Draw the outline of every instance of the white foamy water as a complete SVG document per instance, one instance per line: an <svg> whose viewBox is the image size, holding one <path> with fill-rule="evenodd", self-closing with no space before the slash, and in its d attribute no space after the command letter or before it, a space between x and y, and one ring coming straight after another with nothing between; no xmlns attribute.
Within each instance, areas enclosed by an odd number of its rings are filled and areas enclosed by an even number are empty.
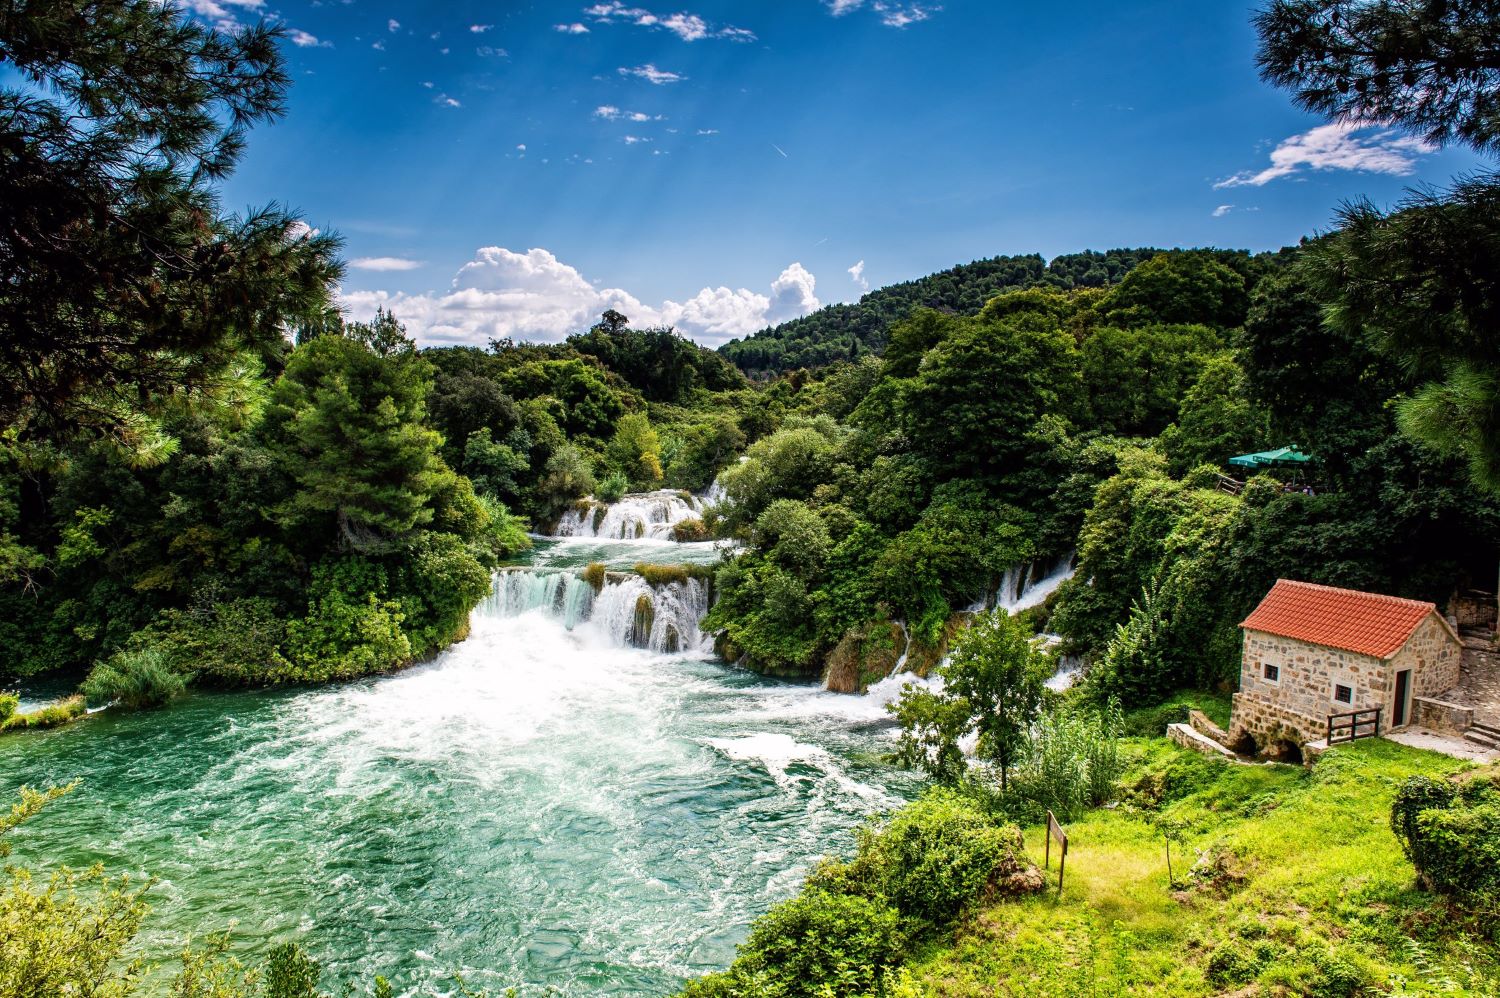
<svg viewBox="0 0 1500 998"><path fill-rule="evenodd" d="M555 532L557 537L632 540L642 539L671 540L673 529L678 523L700 516L702 507L697 497L671 490L661 490L656 492L628 495L607 506L585 502L565 513L559 522Z"/></svg>
<svg viewBox="0 0 1500 998"><path fill-rule="evenodd" d="M880 762L892 732L870 698L838 697L813 687L767 680L711 661L695 649L669 654L618 642L613 615L573 571L497 579L496 593L474 616L471 636L430 663L396 675L319 688L192 696L162 712L100 716L43 737L11 740L0 760L0 788L83 779L79 789L37 818L16 841L15 862L106 866L160 877L143 942L146 955L170 961L187 935L234 925L237 951L250 957L287 938L301 939L330 970L326 983L384 972L402 991L422 984L446 989L455 971L494 994L516 985L523 995L661 995L675 991L685 977L727 965L753 918L792 893L820 854L851 849L850 829L914 791L917 780Z"/></svg>

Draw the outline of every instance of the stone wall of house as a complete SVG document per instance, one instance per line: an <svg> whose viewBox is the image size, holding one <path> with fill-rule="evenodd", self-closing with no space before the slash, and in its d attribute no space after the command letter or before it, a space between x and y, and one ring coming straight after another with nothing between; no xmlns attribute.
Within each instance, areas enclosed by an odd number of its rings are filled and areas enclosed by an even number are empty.
<svg viewBox="0 0 1500 998"><path fill-rule="evenodd" d="M1392 677L1397 670L1412 669L1413 697L1435 697L1459 684L1461 673L1462 645L1434 614L1416 629L1410 641L1391 659Z"/></svg>
<svg viewBox="0 0 1500 998"><path fill-rule="evenodd" d="M1381 707L1388 709L1392 673L1388 664L1374 657L1246 629L1240 689L1235 705L1257 703L1276 709L1256 712L1254 721L1248 713L1243 724L1237 714L1233 725L1258 734L1267 724L1289 726L1296 717L1295 728L1313 739L1325 737L1327 715ZM1348 704L1334 700L1334 685L1348 685L1354 693ZM1280 677L1275 683L1264 678L1264 666L1269 663L1280 667Z"/></svg>
<svg viewBox="0 0 1500 998"><path fill-rule="evenodd" d="M1326 737L1326 716L1312 717L1285 708L1257 694L1235 693L1233 697L1231 725L1228 744L1238 750L1247 751L1249 747L1243 744L1247 737L1252 740L1259 751L1273 753L1279 743L1285 741L1298 745Z"/></svg>

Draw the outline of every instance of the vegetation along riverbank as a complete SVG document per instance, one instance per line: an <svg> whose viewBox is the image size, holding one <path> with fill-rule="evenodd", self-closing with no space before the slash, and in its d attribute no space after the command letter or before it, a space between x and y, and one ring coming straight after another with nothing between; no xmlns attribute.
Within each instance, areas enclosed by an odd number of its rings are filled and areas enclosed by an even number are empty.
<svg viewBox="0 0 1500 998"><path fill-rule="evenodd" d="M921 996L1500 997L1500 177L1486 169L1410 190L1399 203L1345 202L1332 225L1280 250L1139 247L987 257L775 323L770 298L718 289L767 317L764 330L703 346L618 289L589 289L552 338L532 343L498 320L461 334L434 322L422 296L400 292L357 314L341 237L276 204L235 213L224 206L249 141L289 111L292 50L333 48L253 3L38 0L0 17L0 471L0 803L0 998L326 998L331 995L681 994L687 998L915 998ZM1325 129L1220 191L1377 157L1388 174L1444 146L1492 159L1500 144L1500 12L1474 0L1270 0L1253 17L1259 69ZM750 30L604 3L546 27L552 44L635 28L671 45L755 40ZM836 2L816 13L901 32L940 13L934 5ZM553 287L532 273L524 287L455 287L449 313L514 308ZM594 79L661 89L694 79L647 63ZM602 104L589 123L652 125L670 116ZM1241 682L1260 684L1256 727L1230 716ZM416 37L403 12L360 50ZM411 85L446 111L463 105L430 79ZM409 272L421 261L362 257L365 271ZM597 166L577 156L531 151L546 166ZM485 42L495 23L446 29Z"/></svg>

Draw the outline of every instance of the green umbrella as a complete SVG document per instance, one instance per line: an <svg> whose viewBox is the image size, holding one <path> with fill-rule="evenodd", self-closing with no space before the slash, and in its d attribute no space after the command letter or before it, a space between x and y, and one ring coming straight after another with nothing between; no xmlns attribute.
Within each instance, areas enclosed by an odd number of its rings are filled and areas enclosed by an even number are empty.
<svg viewBox="0 0 1500 998"><path fill-rule="evenodd" d="M1314 458L1298 450L1294 445L1268 451L1236 456L1229 459L1228 463L1236 467L1255 468L1286 466L1300 466L1310 463Z"/></svg>

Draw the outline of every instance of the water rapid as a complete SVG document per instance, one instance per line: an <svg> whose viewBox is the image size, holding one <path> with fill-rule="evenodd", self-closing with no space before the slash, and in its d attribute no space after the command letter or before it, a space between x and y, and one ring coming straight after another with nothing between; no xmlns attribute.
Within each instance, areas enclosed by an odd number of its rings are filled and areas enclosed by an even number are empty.
<svg viewBox="0 0 1500 998"><path fill-rule="evenodd" d="M396 675L316 688L194 695L158 713L102 715L44 735L9 738L0 757L0 791L81 780L79 788L15 834L13 862L44 867L65 863L159 877L139 951L150 960L171 961L187 936L231 927L236 952L253 958L286 938L303 940L336 980L386 973L401 992L424 984L447 992L454 972L494 994L515 985L523 995L661 995L675 990L686 977L726 965L754 917L793 893L817 855L849 849L851 828L914 792L915 780L878 761L894 738L881 702L765 679L710 661L685 636L676 654L617 640L615 606L629 606L633 582L595 594L578 573L589 561L629 562L637 549L578 540L539 543L530 573L512 573L474 616L471 637L427 664Z"/></svg>

